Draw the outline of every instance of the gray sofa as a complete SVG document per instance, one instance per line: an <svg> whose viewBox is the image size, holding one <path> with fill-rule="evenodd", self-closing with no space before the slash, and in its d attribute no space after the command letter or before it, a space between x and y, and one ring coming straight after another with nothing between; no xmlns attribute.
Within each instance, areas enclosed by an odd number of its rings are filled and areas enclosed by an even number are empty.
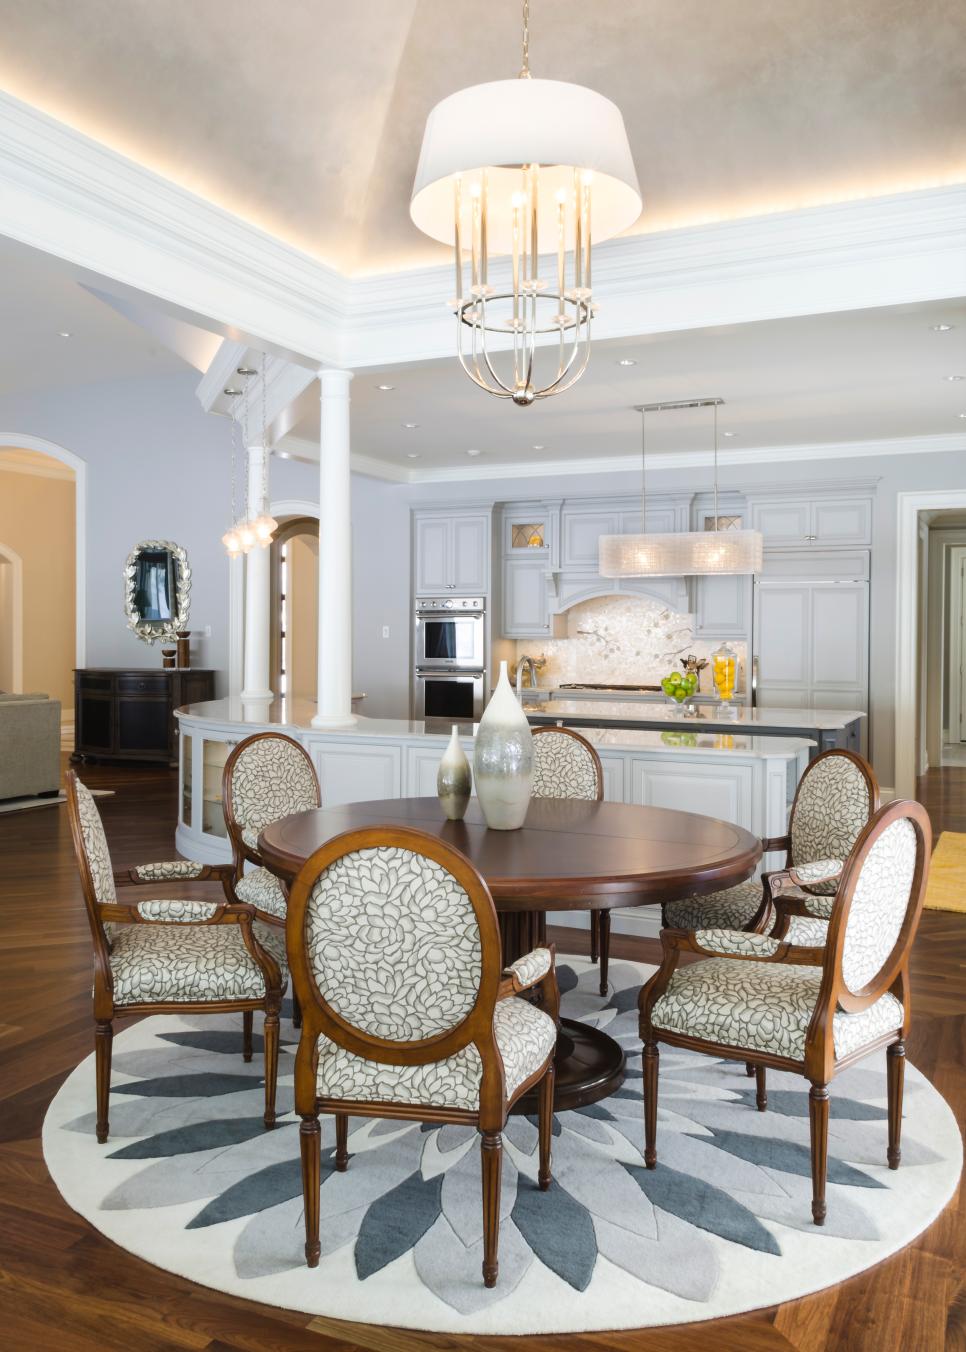
<svg viewBox="0 0 966 1352"><path fill-rule="evenodd" d="M42 694L0 694L0 800L44 794L57 794L60 784L61 703Z"/></svg>

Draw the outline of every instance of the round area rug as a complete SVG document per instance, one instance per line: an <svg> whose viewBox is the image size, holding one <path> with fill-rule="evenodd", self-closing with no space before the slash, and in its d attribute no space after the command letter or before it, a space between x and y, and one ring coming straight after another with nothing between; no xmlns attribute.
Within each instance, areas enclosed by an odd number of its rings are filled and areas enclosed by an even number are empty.
<svg viewBox="0 0 966 1352"><path fill-rule="evenodd" d="M963 1157L957 1124L946 1102L919 1072L907 1068L902 1168L886 1169L885 1054L876 1054L832 1083L827 1225L812 1225L807 1094L804 1079L770 1070L768 1112L759 1113L743 1065L662 1047L657 1170L643 1168L642 1073L635 1000L651 968L625 961L612 963L610 996L597 995L597 969L581 958L561 957L558 962L564 1012L606 1029L627 1048L628 1071L624 1086L606 1101L557 1115L553 1145L554 1184L546 1194L536 1188L537 1133L532 1119L512 1117L505 1133L499 1284L489 1292L483 1287L479 1150L473 1129L358 1118L350 1120L350 1166L344 1175L333 1170L334 1124L323 1117L322 1261L315 1271L304 1267L298 1123L290 1109L296 1032L284 1021L279 1090L279 1126L263 1130L260 1037L251 1065L241 1059L241 1016L154 1016L115 1037L110 1141L99 1147L94 1138L94 1057L72 1072L48 1110L42 1139L48 1168L68 1203L121 1247L171 1272L250 1300L336 1318L460 1333L524 1333L616 1329L708 1319L793 1299L866 1269L908 1243L938 1214L955 1189Z"/></svg>

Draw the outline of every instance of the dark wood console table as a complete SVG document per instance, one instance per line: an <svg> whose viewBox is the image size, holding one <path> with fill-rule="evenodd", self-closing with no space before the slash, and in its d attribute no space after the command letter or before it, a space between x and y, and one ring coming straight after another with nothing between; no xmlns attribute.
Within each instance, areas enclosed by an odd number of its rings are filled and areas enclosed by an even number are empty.
<svg viewBox="0 0 966 1352"><path fill-rule="evenodd" d="M152 761L176 766L178 761L178 731L174 711L184 705L214 699L214 670L189 668L161 669L153 667L140 669L96 668L76 669L74 673L75 705L75 748L72 759Z"/></svg>

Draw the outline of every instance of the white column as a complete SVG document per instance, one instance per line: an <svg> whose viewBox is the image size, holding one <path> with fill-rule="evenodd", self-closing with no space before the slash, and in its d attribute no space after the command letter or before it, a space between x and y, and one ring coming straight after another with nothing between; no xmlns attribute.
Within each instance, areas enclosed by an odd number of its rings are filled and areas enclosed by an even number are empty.
<svg viewBox="0 0 966 1352"><path fill-rule="evenodd" d="M269 700L273 697L270 685L270 546L254 545L245 558L244 682L241 696L242 700ZM266 454L264 446L258 445L248 449L248 499L250 514L254 518L266 509L263 503L263 466Z"/></svg>
<svg viewBox="0 0 966 1352"><path fill-rule="evenodd" d="M350 370L326 369L320 372L321 428L320 445L320 493L318 703L312 726L328 728L351 726L356 720L351 707L352 653L350 415Z"/></svg>

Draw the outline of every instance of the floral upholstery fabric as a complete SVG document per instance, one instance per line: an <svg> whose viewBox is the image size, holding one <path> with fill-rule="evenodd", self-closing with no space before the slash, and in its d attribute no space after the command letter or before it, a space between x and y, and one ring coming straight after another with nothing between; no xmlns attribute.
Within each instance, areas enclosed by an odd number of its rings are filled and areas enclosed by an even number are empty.
<svg viewBox="0 0 966 1352"><path fill-rule="evenodd" d="M789 927L785 937L785 942L804 947L824 947L827 941L828 929L828 921L820 918L794 916L790 918Z"/></svg>
<svg viewBox="0 0 966 1352"><path fill-rule="evenodd" d="M85 852L92 876L95 899L102 904L113 904L117 898L110 855L101 819L93 797L85 785L78 780L75 784L81 829Z"/></svg>
<svg viewBox="0 0 966 1352"><path fill-rule="evenodd" d="M319 806L319 795L313 770L308 756L299 746L280 736L259 737L242 747L233 768L229 789L231 808L239 827L255 837L266 825L290 814Z"/></svg>
<svg viewBox="0 0 966 1352"><path fill-rule="evenodd" d="M849 991L858 992L875 978L890 955L898 937L908 908L918 853L918 837L912 822L906 818L899 818L890 824L876 839L865 860L856 884L848 917L842 956L842 976Z"/></svg>
<svg viewBox="0 0 966 1352"><path fill-rule="evenodd" d="M265 982L263 972L245 946L240 925L181 925L117 925L110 955L115 1005L206 1002L259 999L265 996Z"/></svg>
<svg viewBox="0 0 966 1352"><path fill-rule="evenodd" d="M187 880L201 878L207 866L199 862L188 860L171 861L142 864L131 870L139 880L146 882L150 881Z"/></svg>
<svg viewBox="0 0 966 1352"><path fill-rule="evenodd" d="M761 904L763 894L761 881L750 880L730 888L700 896L693 896L666 903L664 910L668 927L689 930L708 928L741 930L751 921Z"/></svg>
<svg viewBox="0 0 966 1352"><path fill-rule="evenodd" d="M551 952L545 948L538 948L516 960L506 969L508 973L512 973L522 985L528 986L538 981L549 972L551 964Z"/></svg>
<svg viewBox="0 0 966 1352"><path fill-rule="evenodd" d="M532 797L540 798L597 800L599 791L598 770L594 757L583 744L568 734L548 729L533 736L533 772Z"/></svg>
<svg viewBox="0 0 966 1352"><path fill-rule="evenodd" d="M253 906L260 912L284 920L287 913L287 898L282 884L279 879L266 868L257 867L244 874L234 886L235 897L240 901Z"/></svg>
<svg viewBox="0 0 966 1352"><path fill-rule="evenodd" d="M705 951L723 954L732 954L752 957L756 956L765 957L773 955L779 947L779 941L771 939L764 935L725 929L705 929L694 932L694 939Z"/></svg>
<svg viewBox="0 0 966 1352"><path fill-rule="evenodd" d="M870 816L871 805L868 785L859 767L847 756L833 754L815 762L802 778L790 827L792 865L796 867L818 860L846 858ZM836 889L836 882L814 883L814 891L831 895Z"/></svg>
<svg viewBox="0 0 966 1352"><path fill-rule="evenodd" d="M144 919L152 922L171 923L198 923L211 919L221 903L216 903L194 900L150 900L137 903L138 914Z"/></svg>
<svg viewBox="0 0 966 1352"><path fill-rule="evenodd" d="M837 880L843 868L843 859L827 859L800 864L794 867L794 881L804 887L813 886L819 883Z"/></svg>
<svg viewBox="0 0 966 1352"><path fill-rule="evenodd" d="M334 861L320 876L310 894L306 915L306 944L309 962L323 998L339 1015L364 1033L396 1041L420 1040L445 1032L460 1023L475 1005L482 972L481 941L475 913L467 893L439 863L404 848L381 846L351 852Z"/></svg>
<svg viewBox="0 0 966 1352"><path fill-rule="evenodd" d="M655 1002L650 1016L654 1027L731 1047L771 1053L799 1061L804 1058L805 1036L817 1002L823 968L779 963L735 961L722 957L697 962L676 970L666 991ZM903 1011L899 1001L887 994L865 1011L855 1014L838 1011L833 1015L833 1038L836 1058L843 1057L902 1025Z"/></svg>
<svg viewBox="0 0 966 1352"><path fill-rule="evenodd" d="M473 1043L446 1060L411 1066L394 1066L357 1057L324 1038L319 1041L317 1088L319 1096L352 1101L404 1103L472 1110L478 1109L482 1062ZM504 1067L507 1098L511 1097L516 1088L540 1069L556 1046L556 1028L551 1017L522 998L510 997L497 1003L494 1014L494 1032Z"/></svg>
<svg viewBox="0 0 966 1352"><path fill-rule="evenodd" d="M835 904L835 896L822 896L803 894L801 898L806 909L810 915L826 921L830 920Z"/></svg>
<svg viewBox="0 0 966 1352"><path fill-rule="evenodd" d="M256 852L258 851L258 841L259 831L250 827L243 827L241 831L241 835L244 842L250 849Z"/></svg>

